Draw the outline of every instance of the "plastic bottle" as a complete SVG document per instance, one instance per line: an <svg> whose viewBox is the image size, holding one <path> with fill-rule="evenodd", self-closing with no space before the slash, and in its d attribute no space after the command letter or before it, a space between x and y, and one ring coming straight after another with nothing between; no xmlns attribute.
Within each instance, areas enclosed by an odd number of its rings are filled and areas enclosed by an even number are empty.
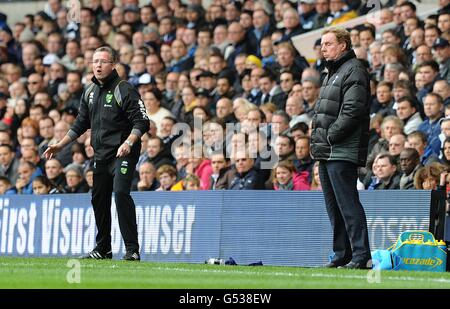
<svg viewBox="0 0 450 309"><path fill-rule="evenodd" d="M225 265L225 261L224 259L214 258L210 258L204 262L206 263L204 264L219 265Z"/></svg>

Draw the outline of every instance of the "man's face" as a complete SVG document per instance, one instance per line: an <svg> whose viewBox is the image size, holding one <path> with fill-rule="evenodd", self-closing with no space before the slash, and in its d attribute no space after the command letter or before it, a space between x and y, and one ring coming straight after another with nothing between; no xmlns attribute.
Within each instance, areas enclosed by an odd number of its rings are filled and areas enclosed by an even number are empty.
<svg viewBox="0 0 450 309"><path fill-rule="evenodd" d="M425 43L429 48L432 48L433 45L436 40L439 36L437 30L430 28L432 29L425 29L425 33L424 37Z"/></svg>
<svg viewBox="0 0 450 309"><path fill-rule="evenodd" d="M424 43L424 30L420 29L422 28L417 28L411 33L410 40L411 45L413 48L417 48L419 46Z"/></svg>
<svg viewBox="0 0 450 309"><path fill-rule="evenodd" d="M237 72L240 73L245 69L245 63L246 57L240 56L239 56L235 58L234 64Z"/></svg>
<svg viewBox="0 0 450 309"><path fill-rule="evenodd" d="M226 95L230 89L230 85L228 80L225 78L219 78L217 82L217 90L218 94L222 95Z"/></svg>
<svg viewBox="0 0 450 309"><path fill-rule="evenodd" d="M243 173L248 171L252 168L253 164L253 160L249 158L243 156L239 156L236 158L235 165L236 169L238 173Z"/></svg>
<svg viewBox="0 0 450 309"><path fill-rule="evenodd" d="M222 59L220 57L214 56L216 57L210 57L209 66L209 70L214 74L219 74L224 67L224 63Z"/></svg>
<svg viewBox="0 0 450 309"><path fill-rule="evenodd" d="M0 147L0 164L4 165L5 166L9 165L12 161L14 157L14 153L10 151L7 147Z"/></svg>
<svg viewBox="0 0 450 309"><path fill-rule="evenodd" d="M20 145L21 147L21 151L28 149L36 149L36 144L33 139L28 138L24 138L21 143Z"/></svg>
<svg viewBox="0 0 450 309"><path fill-rule="evenodd" d="M391 91L390 90L388 86L379 86L376 91L377 95L377 100L378 100L380 104L386 104L390 102L392 97Z"/></svg>
<svg viewBox="0 0 450 309"><path fill-rule="evenodd" d="M151 55L146 58L146 69L149 74L153 76L154 76L162 70L162 64L159 60L157 56Z"/></svg>
<svg viewBox="0 0 450 309"><path fill-rule="evenodd" d="M302 138L297 140L295 146L295 151L297 159L301 160L304 159L309 156L310 151L310 147L309 143L307 139Z"/></svg>
<svg viewBox="0 0 450 309"><path fill-rule="evenodd" d="M438 62L441 63L445 62L450 56L450 46L446 46L448 47L439 47L435 48L435 56Z"/></svg>
<svg viewBox="0 0 450 309"><path fill-rule="evenodd" d="M282 47L278 49L277 54L277 61L280 65L282 67L288 67L292 65L294 61L294 56L291 51L288 48Z"/></svg>
<svg viewBox="0 0 450 309"><path fill-rule="evenodd" d="M404 147L405 142L405 138L403 135L399 134L395 135L393 135L389 141L389 153L394 156L396 156L400 154Z"/></svg>
<svg viewBox="0 0 450 309"><path fill-rule="evenodd" d="M420 138L415 136L412 136L407 139L410 146L410 147L414 148L418 151L419 155L422 155L424 152L426 146Z"/></svg>
<svg viewBox="0 0 450 309"><path fill-rule="evenodd" d="M211 42L211 37L209 32L199 32L197 42L198 40L198 45L203 48L208 48Z"/></svg>
<svg viewBox="0 0 450 309"><path fill-rule="evenodd" d="M233 109L233 107L231 103L225 99L220 99L217 103L216 109L216 113L217 117L222 119L223 118L232 113Z"/></svg>
<svg viewBox="0 0 450 309"><path fill-rule="evenodd" d="M305 135L302 130L298 129L297 130L291 131L291 135L294 140L295 141L297 142L302 136L306 136Z"/></svg>
<svg viewBox="0 0 450 309"><path fill-rule="evenodd" d="M262 28L267 22L268 21L267 17L262 10L258 10L253 13L253 26L258 29Z"/></svg>
<svg viewBox="0 0 450 309"><path fill-rule="evenodd" d="M395 172L396 170L396 166L390 163L388 158L381 158L379 159L378 159L376 164L377 166L377 175L380 179L385 180L389 179Z"/></svg>
<svg viewBox="0 0 450 309"><path fill-rule="evenodd" d="M445 137L449 137L450 135L450 121L446 120L448 121L443 121L441 124L440 129L441 127L441 133L443 133Z"/></svg>
<svg viewBox="0 0 450 309"><path fill-rule="evenodd" d="M387 121L383 126L384 139L389 140L394 134L398 134L400 133L400 129L397 124L393 121Z"/></svg>
<svg viewBox="0 0 450 309"><path fill-rule="evenodd" d="M50 160L45 163L45 169L47 177L52 180L56 178L62 172L62 168L60 163L58 161L54 160Z"/></svg>
<svg viewBox="0 0 450 309"><path fill-rule="evenodd" d="M418 27L416 19L410 18L404 22L404 31L405 35L410 36L414 30Z"/></svg>
<svg viewBox="0 0 450 309"><path fill-rule="evenodd" d="M302 99L303 99L303 88L301 84L295 84L292 88L292 89L289 95L291 96L298 97Z"/></svg>
<svg viewBox="0 0 450 309"><path fill-rule="evenodd" d="M370 48L371 62L372 65L376 67L380 66L382 62L381 61L381 56L382 54L380 50L381 49L380 46L372 46L374 47Z"/></svg>
<svg viewBox="0 0 450 309"><path fill-rule="evenodd" d="M179 74L177 73L169 73L167 76L165 86L166 90L175 91L177 90L177 86L179 77Z"/></svg>
<svg viewBox="0 0 450 309"><path fill-rule="evenodd" d="M327 33L321 37L321 50L324 57L327 61L334 60L338 59L345 51L346 45L345 43L338 43L337 39L334 33Z"/></svg>
<svg viewBox="0 0 450 309"><path fill-rule="evenodd" d="M38 74L31 74L28 78L28 89L31 95L33 95L42 88L42 81L43 83L42 77Z"/></svg>
<svg viewBox="0 0 450 309"><path fill-rule="evenodd" d="M259 88L259 80L262 74L263 74L263 70L260 68L256 68L251 71L251 80L254 88Z"/></svg>
<svg viewBox="0 0 450 309"><path fill-rule="evenodd" d="M114 68L114 64L108 52L104 51L100 51L102 52L98 52L94 53L93 58L93 66L94 76L100 81L104 81L112 72Z"/></svg>
<svg viewBox="0 0 450 309"><path fill-rule="evenodd" d="M23 180L25 183L29 183L29 182L34 171L32 169L28 164L20 164L18 170L19 179Z"/></svg>
<svg viewBox="0 0 450 309"><path fill-rule="evenodd" d="M153 158L157 156L161 149L160 145L160 141L156 139L152 139L148 141L147 148L147 153L149 157L149 158Z"/></svg>
<svg viewBox="0 0 450 309"><path fill-rule="evenodd" d="M261 115L259 111L260 110L252 110L248 112L247 117L247 122L252 125L255 129L258 128L258 127L261 122Z"/></svg>
<svg viewBox="0 0 450 309"><path fill-rule="evenodd" d="M294 82L294 80L292 74L288 73L282 73L280 77L280 86L283 91L283 92L288 93L292 89Z"/></svg>
<svg viewBox="0 0 450 309"><path fill-rule="evenodd" d="M80 176L77 172L73 170L69 170L66 174L66 178L67 186L70 187L76 187L82 180Z"/></svg>
<svg viewBox="0 0 450 309"><path fill-rule="evenodd" d="M174 125L172 121L167 119L163 119L161 123L160 131L158 136L165 137L169 136Z"/></svg>
<svg viewBox="0 0 450 309"><path fill-rule="evenodd" d="M0 195L2 195L12 186L8 185L5 181L0 181Z"/></svg>
<svg viewBox="0 0 450 309"><path fill-rule="evenodd" d="M304 110L302 105L298 98L294 97L290 97L286 102L285 110L287 114L291 117L298 115L300 115Z"/></svg>
<svg viewBox="0 0 450 309"><path fill-rule="evenodd" d="M283 21L285 28L291 30L297 27L299 23L299 18L297 14L294 11L290 10L288 11L286 11L283 15Z"/></svg>
<svg viewBox="0 0 450 309"><path fill-rule="evenodd" d="M404 22L405 20L406 22L407 18L414 17L415 15L414 11L408 6L402 6L401 9L401 17Z"/></svg>
<svg viewBox="0 0 450 309"><path fill-rule="evenodd" d="M341 10L343 8L344 4L342 0L331 0L330 3L330 8L331 12L337 12Z"/></svg>
<svg viewBox="0 0 450 309"><path fill-rule="evenodd" d="M259 80L259 86L261 90L264 94L268 94L272 88L273 87L273 83L268 77L264 77Z"/></svg>
<svg viewBox="0 0 450 309"><path fill-rule="evenodd" d="M419 46L416 50L417 64L420 64L426 61L428 61L432 60L432 54L428 46L422 45L423 46Z"/></svg>
<svg viewBox="0 0 450 309"><path fill-rule="evenodd" d="M312 102L316 100L318 96L318 91L319 89L313 82L309 81L304 81L302 87L302 95L304 100L308 102Z"/></svg>
<svg viewBox="0 0 450 309"><path fill-rule="evenodd" d="M275 147L275 151L278 156L285 156L291 153L293 149L293 147L289 144L289 140L287 138L279 137L276 140Z"/></svg>
<svg viewBox="0 0 450 309"><path fill-rule="evenodd" d="M411 107L410 103L406 101L404 101L402 102L397 104L397 108L396 112L398 117L402 120L408 119L411 116L416 112L415 108Z"/></svg>
<svg viewBox="0 0 450 309"><path fill-rule="evenodd" d="M424 112L427 117L431 119L435 119L437 117L441 114L441 105L435 97L429 95L425 97L424 102Z"/></svg>
<svg viewBox="0 0 450 309"><path fill-rule="evenodd" d="M413 158L411 154L410 155L408 151L402 151L400 154L400 165L402 172L408 175L413 171L416 165L412 158Z"/></svg>
<svg viewBox="0 0 450 309"><path fill-rule="evenodd" d="M226 165L226 161L223 155L221 154L216 154L211 157L211 163L212 169L214 174L218 174L220 170L224 168Z"/></svg>
<svg viewBox="0 0 450 309"><path fill-rule="evenodd" d="M66 84L67 82L67 87L69 92L71 93L75 93L82 89L82 85L80 80L77 74L68 74Z"/></svg>
<svg viewBox="0 0 450 309"><path fill-rule="evenodd" d="M367 30L359 33L359 39L361 46L368 50L368 49L370 45L374 40L374 38L369 30Z"/></svg>
<svg viewBox="0 0 450 309"><path fill-rule="evenodd" d="M450 88L449 84L444 81L438 81L434 84L433 88L433 92L434 92L440 95L444 100L448 98L450 95Z"/></svg>
<svg viewBox="0 0 450 309"><path fill-rule="evenodd" d="M423 66L425 67L421 67L418 72L420 75L420 77L424 84L426 85L432 82L437 75L438 73L433 70L430 66Z"/></svg>
<svg viewBox="0 0 450 309"><path fill-rule="evenodd" d="M286 121L285 120L283 116L277 115L273 115L272 120L272 124L274 132L275 133L280 133L286 130L289 126L289 124L284 122Z"/></svg>
<svg viewBox="0 0 450 309"><path fill-rule="evenodd" d="M139 170L139 179L143 181L147 184L151 184L153 181L155 177L155 171L154 167L150 164L142 164Z"/></svg>
<svg viewBox="0 0 450 309"><path fill-rule="evenodd" d="M222 26L219 26L215 28L213 35L213 39L214 43L218 45L220 44L226 40L228 35L227 28L226 28Z"/></svg>
<svg viewBox="0 0 450 309"><path fill-rule="evenodd" d="M145 62L144 57L140 55L137 55L133 57L131 61L131 71L134 73L139 74L145 72Z"/></svg>
<svg viewBox="0 0 450 309"><path fill-rule="evenodd" d="M236 44L237 43L241 41L244 38L245 32L241 25L240 25L237 23L233 23L229 26L228 31L228 38L231 42Z"/></svg>
<svg viewBox="0 0 450 309"><path fill-rule="evenodd" d="M450 14L444 14L438 17L438 28L444 33L450 30Z"/></svg>

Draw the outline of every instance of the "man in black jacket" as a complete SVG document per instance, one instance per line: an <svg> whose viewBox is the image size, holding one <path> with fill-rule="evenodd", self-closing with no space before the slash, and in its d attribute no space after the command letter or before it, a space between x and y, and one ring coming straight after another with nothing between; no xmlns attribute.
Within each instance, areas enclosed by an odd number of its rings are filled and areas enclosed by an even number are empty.
<svg viewBox="0 0 450 309"><path fill-rule="evenodd" d="M111 196L114 191L120 229L126 248L125 260L136 261L140 260L135 207L130 191L134 170L139 157L141 145L140 138L149 130L149 122L144 105L136 89L127 82L120 79L114 67L117 61L116 53L109 47L100 47L93 54L93 67L94 73L93 82L85 92L81 100L79 113L72 127L61 141L48 147L44 154L47 159L51 158L66 145L84 133L87 129L91 128L91 141L94 151L94 175L92 197L92 202L98 231L95 249L83 258L104 259L112 259L111 244Z"/></svg>
<svg viewBox="0 0 450 309"><path fill-rule="evenodd" d="M335 255L325 267L340 267L352 269L357 268L362 269L370 267L371 257L365 212L360 202L357 187L357 168L364 165L366 161L369 132L369 101L370 97L369 74L356 58L355 54L351 48L350 34L344 28L330 28L323 32L321 40L321 48L325 59L328 72L322 86L312 122L312 141L311 154L315 160L320 161L319 172L327 210L333 228L333 250Z"/></svg>

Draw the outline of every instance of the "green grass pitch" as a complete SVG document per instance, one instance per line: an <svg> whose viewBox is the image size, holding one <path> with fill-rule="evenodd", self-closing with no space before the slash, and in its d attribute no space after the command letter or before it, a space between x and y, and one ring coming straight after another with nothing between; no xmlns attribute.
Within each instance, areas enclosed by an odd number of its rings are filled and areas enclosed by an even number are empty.
<svg viewBox="0 0 450 309"><path fill-rule="evenodd" d="M71 260L67 258L28 258L0 257L0 288L122 288L189 289L263 289L340 288L403 288L407 289L422 288L450 288L450 273L414 272L401 272L393 271L371 272L363 270L346 270L315 268L259 266L229 266L194 264L142 262L138 263L115 260Z"/></svg>

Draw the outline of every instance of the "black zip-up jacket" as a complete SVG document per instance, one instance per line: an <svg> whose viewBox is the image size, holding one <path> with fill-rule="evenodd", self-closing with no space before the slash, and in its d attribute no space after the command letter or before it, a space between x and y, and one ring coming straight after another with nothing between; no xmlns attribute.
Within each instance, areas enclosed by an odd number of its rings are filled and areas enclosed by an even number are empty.
<svg viewBox="0 0 450 309"><path fill-rule="evenodd" d="M115 158L118 149L131 133L140 137L149 130L149 122L144 105L137 91L131 84L126 81L122 81L114 69L102 85L95 77L91 78L94 84L87 89L81 99L79 113L73 125L68 134L73 140L84 133L87 129L91 129L91 144L95 150L94 160L110 160ZM130 154L138 159L140 151L141 145L140 138L133 146Z"/></svg>
<svg viewBox="0 0 450 309"><path fill-rule="evenodd" d="M328 73L322 85L317 103L315 105L315 113L312 120L311 153L313 159L321 161L343 160L352 162L360 166L364 166L366 162L369 136L369 111L370 89L368 72L356 58L355 54L352 49L336 60L326 62Z"/></svg>

